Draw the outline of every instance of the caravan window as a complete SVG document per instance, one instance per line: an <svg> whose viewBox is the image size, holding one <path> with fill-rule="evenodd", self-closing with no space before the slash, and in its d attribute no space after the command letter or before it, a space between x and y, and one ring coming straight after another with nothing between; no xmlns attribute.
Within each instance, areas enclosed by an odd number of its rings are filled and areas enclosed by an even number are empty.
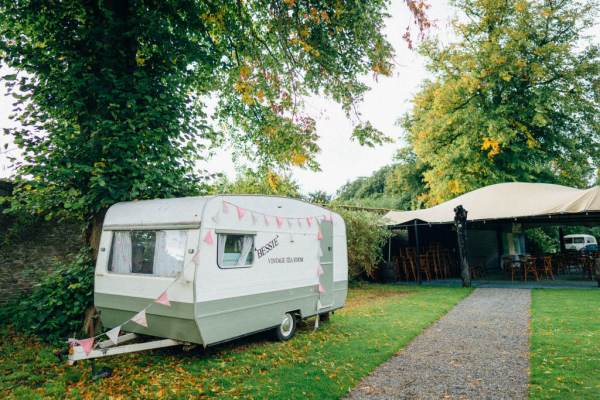
<svg viewBox="0 0 600 400"><path fill-rule="evenodd" d="M232 268L249 267L253 264L254 242L254 235L232 234L218 234L218 245L217 262L219 267L224 268Z"/></svg>
<svg viewBox="0 0 600 400"><path fill-rule="evenodd" d="M144 274L168 277L173 277L183 270L186 239L186 231L178 230L162 230L156 231L141 230L137 231L114 231L113 240L109 261L108 270L115 273L126 274Z"/></svg>
<svg viewBox="0 0 600 400"><path fill-rule="evenodd" d="M575 237L573 241L573 243L577 244L581 244L584 243L584 238L582 237Z"/></svg>

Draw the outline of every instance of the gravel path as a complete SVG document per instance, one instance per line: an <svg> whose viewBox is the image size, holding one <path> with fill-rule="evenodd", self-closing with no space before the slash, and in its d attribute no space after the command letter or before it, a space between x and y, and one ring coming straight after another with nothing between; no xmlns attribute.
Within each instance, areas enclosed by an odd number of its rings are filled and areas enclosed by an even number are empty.
<svg viewBox="0 0 600 400"><path fill-rule="evenodd" d="M349 395L347 399L527 399L529 359L528 331L529 327L530 291L522 289L497 289L479 288L446 315L415 339L397 355L379 367L369 376L363 379Z"/></svg>

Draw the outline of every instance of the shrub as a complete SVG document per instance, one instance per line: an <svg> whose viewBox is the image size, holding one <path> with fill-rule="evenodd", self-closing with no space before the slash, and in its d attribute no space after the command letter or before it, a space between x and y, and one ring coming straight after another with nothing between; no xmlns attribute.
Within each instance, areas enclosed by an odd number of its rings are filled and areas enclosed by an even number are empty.
<svg viewBox="0 0 600 400"><path fill-rule="evenodd" d="M11 319L14 326L19 330L38 335L43 340L50 342L57 343L71 335L77 334L81 329L85 310L93 304L93 288L94 268L89 249L83 249L69 262L58 262L52 267L52 272L33 288L30 294L13 307Z"/></svg>
<svg viewBox="0 0 600 400"><path fill-rule="evenodd" d="M336 210L344 219L346 224L348 253L349 275L350 280L355 280L359 278L374 278L378 265L383 259L383 247L389 236L389 231L382 223L381 217L375 213L364 211L351 211L343 209Z"/></svg>

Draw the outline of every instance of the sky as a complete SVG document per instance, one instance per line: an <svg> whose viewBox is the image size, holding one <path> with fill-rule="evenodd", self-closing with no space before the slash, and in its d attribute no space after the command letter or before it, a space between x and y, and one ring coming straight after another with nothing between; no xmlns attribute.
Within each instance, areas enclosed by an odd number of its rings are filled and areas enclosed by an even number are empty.
<svg viewBox="0 0 600 400"><path fill-rule="evenodd" d="M332 194L349 181L361 176L368 176L381 167L391 163L396 150L402 146L402 129L396 125L396 121L410 108L410 99L418 91L420 83L427 77L423 60L414 50L410 50L402 37L411 17L403 0L393 0L389 11L392 17L387 21L385 33L396 50L395 62L396 66L392 77L380 77L375 81L371 76L363 79L371 88L358 108L362 115L363 120L368 120L377 128L396 141L372 148L362 146L350 140L353 125L336 102L320 97L310 97L306 103L306 111L316 119L321 152L316 156L322 171L315 172L297 168L292 171L292 176L299 184L303 193L308 193L318 190L323 190ZM448 20L456 13L448 4L448 0L435 0L429 14L436 25L428 34L439 36L443 39L449 35ZM230 149L224 147L213 157L199 166L211 172L222 172L233 178L236 168L232 161ZM9 143L9 150L14 148L10 138L0 130L0 179L12 175L6 156L19 154L16 150L5 153L4 144ZM15 124L8 118L11 108L11 99L4 96L5 88L0 85L0 128L6 128ZM4 68L0 74L8 73Z"/></svg>

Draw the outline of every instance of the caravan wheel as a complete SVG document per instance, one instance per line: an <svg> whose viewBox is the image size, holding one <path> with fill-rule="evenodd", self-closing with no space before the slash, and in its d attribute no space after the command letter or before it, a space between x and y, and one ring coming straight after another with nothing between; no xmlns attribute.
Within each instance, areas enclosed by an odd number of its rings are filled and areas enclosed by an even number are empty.
<svg viewBox="0 0 600 400"><path fill-rule="evenodd" d="M276 336L278 340L282 341L286 341L290 339L294 336L296 329L296 320L293 314L289 313L286 313L283 318L281 323L275 330Z"/></svg>

